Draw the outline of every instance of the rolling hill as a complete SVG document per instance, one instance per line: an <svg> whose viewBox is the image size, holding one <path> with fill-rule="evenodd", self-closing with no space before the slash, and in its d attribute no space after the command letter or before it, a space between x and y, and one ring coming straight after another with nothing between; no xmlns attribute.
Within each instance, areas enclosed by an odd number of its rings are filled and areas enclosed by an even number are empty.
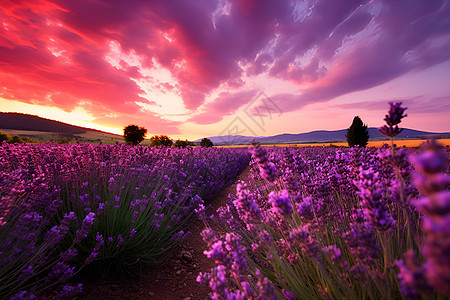
<svg viewBox="0 0 450 300"><path fill-rule="evenodd" d="M100 131L98 130L90 129L77 126L53 120L42 118L38 116L18 113L10 113L0 112L0 129L6 129L28 131L34 131L51 132L65 134L82 134L88 131Z"/></svg>
<svg viewBox="0 0 450 300"><path fill-rule="evenodd" d="M19 113L10 113L0 112L0 131L10 134L16 134L22 136L27 136L32 139L41 140L54 140L62 138L67 138L77 140L81 142L101 142L106 143L125 142L122 136L97 130L73 125L53 120L43 118L38 116Z"/></svg>

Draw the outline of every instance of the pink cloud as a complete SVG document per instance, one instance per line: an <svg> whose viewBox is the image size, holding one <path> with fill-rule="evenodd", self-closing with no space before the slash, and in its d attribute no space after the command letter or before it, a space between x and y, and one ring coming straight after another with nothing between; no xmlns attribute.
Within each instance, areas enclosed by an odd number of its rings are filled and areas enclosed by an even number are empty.
<svg viewBox="0 0 450 300"><path fill-rule="evenodd" d="M235 93L225 92L220 93L218 97L214 101L207 104L205 109L205 113L200 114L193 117L188 121L200 124L211 124L216 123L222 120L225 116L230 115L234 113L242 106L252 101L256 94L257 90L249 90Z"/></svg>

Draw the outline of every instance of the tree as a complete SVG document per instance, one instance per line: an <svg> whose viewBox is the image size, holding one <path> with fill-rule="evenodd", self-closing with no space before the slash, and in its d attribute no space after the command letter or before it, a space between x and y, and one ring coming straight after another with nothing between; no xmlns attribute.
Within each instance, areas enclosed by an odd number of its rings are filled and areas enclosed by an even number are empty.
<svg viewBox="0 0 450 300"><path fill-rule="evenodd" d="M136 125L129 125L124 128L124 137L126 142L135 146L144 140L145 137L147 133L147 129L143 127L139 127Z"/></svg>
<svg viewBox="0 0 450 300"><path fill-rule="evenodd" d="M213 146L213 142L207 138L203 138L200 143L200 146L205 147L211 147Z"/></svg>
<svg viewBox="0 0 450 300"><path fill-rule="evenodd" d="M11 136L9 134L5 133L4 133L0 131L0 142L7 141L5 142L9 142L11 140Z"/></svg>
<svg viewBox="0 0 450 300"><path fill-rule="evenodd" d="M23 143L23 141L21 137L17 135L12 135L11 138L11 143Z"/></svg>
<svg viewBox="0 0 450 300"><path fill-rule="evenodd" d="M347 140L348 143L350 147L357 145L364 147L367 145L369 138L369 134L367 125L364 125L362 121L359 117L360 116L355 116L352 125L348 128L346 136Z"/></svg>
<svg viewBox="0 0 450 300"><path fill-rule="evenodd" d="M188 146L189 144L189 143L186 139L185 141L178 139L174 144L175 147L179 147L184 148Z"/></svg>
<svg viewBox="0 0 450 300"><path fill-rule="evenodd" d="M151 141L150 146L165 146L169 147L172 146L173 142L171 138L170 138L166 135L155 135L150 138Z"/></svg>

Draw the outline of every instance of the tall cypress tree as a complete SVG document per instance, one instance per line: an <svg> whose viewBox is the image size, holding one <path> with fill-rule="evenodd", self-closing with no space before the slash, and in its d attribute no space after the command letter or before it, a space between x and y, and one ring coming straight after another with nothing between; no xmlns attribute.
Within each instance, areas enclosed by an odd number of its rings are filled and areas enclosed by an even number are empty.
<svg viewBox="0 0 450 300"><path fill-rule="evenodd" d="M357 145L364 147L367 145L369 138L369 134L367 125L364 125L362 121L359 117L360 116L355 116L352 125L348 128L346 136L347 140L348 143L350 147Z"/></svg>

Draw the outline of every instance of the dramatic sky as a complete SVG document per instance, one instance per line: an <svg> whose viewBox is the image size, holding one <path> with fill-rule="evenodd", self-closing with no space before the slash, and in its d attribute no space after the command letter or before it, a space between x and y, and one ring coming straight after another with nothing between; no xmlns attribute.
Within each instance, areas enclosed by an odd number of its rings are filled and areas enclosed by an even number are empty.
<svg viewBox="0 0 450 300"><path fill-rule="evenodd" d="M120 0L0 0L0 111L24 112L83 126L121 133L124 126L133 123L147 128L150 134L166 134L176 138L191 139L224 134L267 135L348 128L356 114L370 126L381 126L390 101L402 101L408 108L403 127L442 132L450 130L450 0L307 0L303 1L275 0Z"/></svg>

